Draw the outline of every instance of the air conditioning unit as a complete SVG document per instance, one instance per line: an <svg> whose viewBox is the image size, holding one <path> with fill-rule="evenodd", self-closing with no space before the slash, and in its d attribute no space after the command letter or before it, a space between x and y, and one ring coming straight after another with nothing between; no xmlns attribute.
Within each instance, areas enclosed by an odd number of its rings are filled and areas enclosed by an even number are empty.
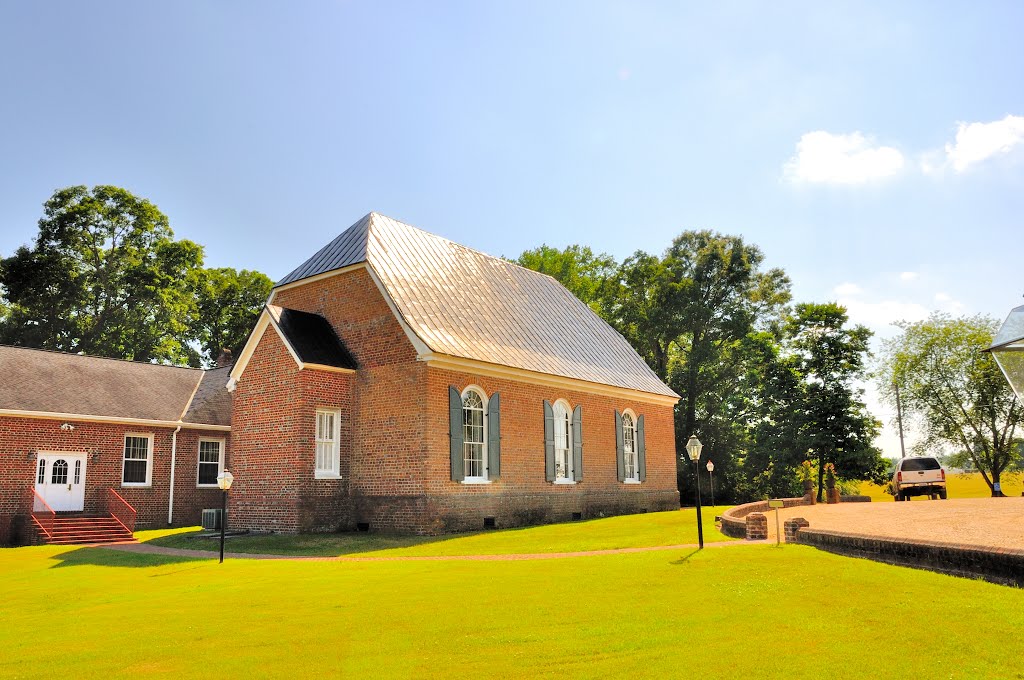
<svg viewBox="0 0 1024 680"><path fill-rule="evenodd" d="M204 509L202 512L202 528L208 530L215 530L221 528L222 524L223 511L220 509Z"/></svg>

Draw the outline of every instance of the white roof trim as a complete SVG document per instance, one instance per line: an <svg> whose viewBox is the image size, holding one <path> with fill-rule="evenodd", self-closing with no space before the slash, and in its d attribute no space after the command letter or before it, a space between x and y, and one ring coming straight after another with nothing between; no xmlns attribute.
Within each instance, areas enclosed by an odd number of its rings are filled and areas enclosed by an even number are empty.
<svg viewBox="0 0 1024 680"><path fill-rule="evenodd" d="M111 416L21 410L11 409L0 409L0 416L55 420L69 420L86 422L109 423L132 425L143 425L159 427L194 429L227 432L231 432L231 426L184 422L180 420L172 421Z"/></svg>
<svg viewBox="0 0 1024 680"><path fill-rule="evenodd" d="M326 372L343 373L356 373L355 369L346 368L314 363L304 363L300 369L301 370L309 369L312 370L317 370Z"/></svg>
<svg viewBox="0 0 1024 680"><path fill-rule="evenodd" d="M674 406L680 398L583 380L484 362L477 360L435 353L430 353L421 358L428 366L443 369L507 379L534 384L556 387L569 390L613 397L633 401L669 406Z"/></svg>
<svg viewBox="0 0 1024 680"><path fill-rule="evenodd" d="M393 316L398 322L416 351L418 359L423 360L428 355L433 354L431 348L414 332L412 328L398 308L389 292L374 270L372 266L366 266L367 271L377 287L380 293L386 302Z"/></svg>
<svg viewBox="0 0 1024 680"><path fill-rule="evenodd" d="M432 352L425 342L414 332L398 308L389 292L375 271L365 260L358 263L298 280L273 289L267 303L271 305L277 292L287 290L361 269L365 269L389 308L393 316L402 328L407 338L413 346L417 354L417 358L421 359ZM236 366L243 362L241 356ZM246 354L243 348L242 357Z"/></svg>
<svg viewBox="0 0 1024 680"><path fill-rule="evenodd" d="M300 370L302 370L305 366L269 311L265 306L237 361L231 370L227 388L231 391L240 380L268 326L272 326Z"/></svg>
<svg viewBox="0 0 1024 680"><path fill-rule="evenodd" d="M366 267L366 262L364 261L358 263L318 274L304 278L273 288L267 304L271 303L276 293L277 292L291 289L299 286L329 278L355 270Z"/></svg>

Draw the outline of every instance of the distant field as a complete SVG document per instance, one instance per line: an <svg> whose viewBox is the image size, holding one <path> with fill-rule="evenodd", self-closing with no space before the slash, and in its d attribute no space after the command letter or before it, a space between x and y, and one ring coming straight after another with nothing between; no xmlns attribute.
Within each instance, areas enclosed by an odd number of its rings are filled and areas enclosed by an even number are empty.
<svg viewBox="0 0 1024 680"><path fill-rule="evenodd" d="M979 498L990 497L991 493L982 476L978 472L968 474L947 474L947 481L948 497L953 498ZM1018 474L1008 476L1004 473L1001 483L1003 493L1009 496L1019 496L1024 490L1024 479ZM861 483L860 488L860 494L871 496L873 501L893 501L893 497L885 492L885 488L869 483ZM927 497L915 497L912 501L919 502L928 501Z"/></svg>

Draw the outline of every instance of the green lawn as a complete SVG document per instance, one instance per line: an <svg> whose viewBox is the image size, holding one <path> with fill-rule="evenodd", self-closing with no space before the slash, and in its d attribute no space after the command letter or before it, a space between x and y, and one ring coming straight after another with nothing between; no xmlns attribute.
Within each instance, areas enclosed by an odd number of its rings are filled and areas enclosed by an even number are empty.
<svg viewBox="0 0 1024 680"><path fill-rule="evenodd" d="M621 516L579 522L434 537L398 536L370 533L314 534L297 536L279 535L240 536L227 539L226 548L229 552L327 556L352 555L400 556L405 555L454 555L568 552L697 543L696 511L691 508L677 511ZM137 532L139 540L165 546L215 551L219 549L219 540L199 537L200 531L192 528L184 530ZM713 519L728 507L704 508L702 513L705 541L731 540L716 529Z"/></svg>
<svg viewBox="0 0 1024 680"><path fill-rule="evenodd" d="M440 677L823 678L1023 678L1024 590L836 556L799 545L733 547L529 561L328 562L186 559L126 554L98 548L36 547L0 550L0 677L355 677Z"/></svg>

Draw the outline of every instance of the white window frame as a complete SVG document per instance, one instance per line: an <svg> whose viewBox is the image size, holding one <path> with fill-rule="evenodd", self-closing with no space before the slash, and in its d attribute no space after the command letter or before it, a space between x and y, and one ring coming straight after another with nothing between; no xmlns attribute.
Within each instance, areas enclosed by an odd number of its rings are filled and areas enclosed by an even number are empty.
<svg viewBox="0 0 1024 680"><path fill-rule="evenodd" d="M152 486L152 479L154 460L154 433L126 432L122 443L122 472L121 487L147 488ZM146 482L126 482L124 478L125 464L128 460L136 461L142 459L132 459L126 458L127 441L128 437L146 439L147 441L146 476Z"/></svg>
<svg viewBox="0 0 1024 680"><path fill-rule="evenodd" d="M555 451L555 484L575 484L574 455L575 432L573 430L573 411L571 406L565 399L558 399L552 406L554 421ZM565 455L566 463L565 468L566 476L560 479L557 475L559 453L560 449L558 440L559 428L559 410L564 412L563 421L566 429L567 448Z"/></svg>
<svg viewBox="0 0 1024 680"><path fill-rule="evenodd" d="M638 417L631 409L627 409L622 412L623 448L623 464L624 472L627 468L626 456L631 454L633 461L633 475L624 477L623 484L641 484L640 476L638 442ZM626 445L627 440L626 433L626 426L625 419L627 415L632 421L632 450L627 450Z"/></svg>
<svg viewBox="0 0 1024 680"><path fill-rule="evenodd" d="M218 475L224 471L225 457L225 446L226 442L224 438L200 437L197 443L197 488L218 488L217 483L207 484L199 483L201 466L204 464L211 464L201 460L201 455L202 445L205 441L219 444L218 469Z"/></svg>
<svg viewBox="0 0 1024 680"><path fill-rule="evenodd" d="M316 408L314 422L314 478L319 479L340 479L340 425L341 413L340 409L328 408ZM333 469L319 468L318 454L321 443L333 442L332 452ZM320 439L320 415L333 415L333 430L332 434L333 440Z"/></svg>
<svg viewBox="0 0 1024 680"><path fill-rule="evenodd" d="M477 385L468 385L461 393L463 406L460 412L464 414L466 396L470 393L474 393L481 399L482 421L483 426L481 447L482 457L481 467L482 475L472 476L465 474L465 453L467 443L463 437L463 475L462 484L489 484L493 480L489 480L488 457L488 397L485 391Z"/></svg>

